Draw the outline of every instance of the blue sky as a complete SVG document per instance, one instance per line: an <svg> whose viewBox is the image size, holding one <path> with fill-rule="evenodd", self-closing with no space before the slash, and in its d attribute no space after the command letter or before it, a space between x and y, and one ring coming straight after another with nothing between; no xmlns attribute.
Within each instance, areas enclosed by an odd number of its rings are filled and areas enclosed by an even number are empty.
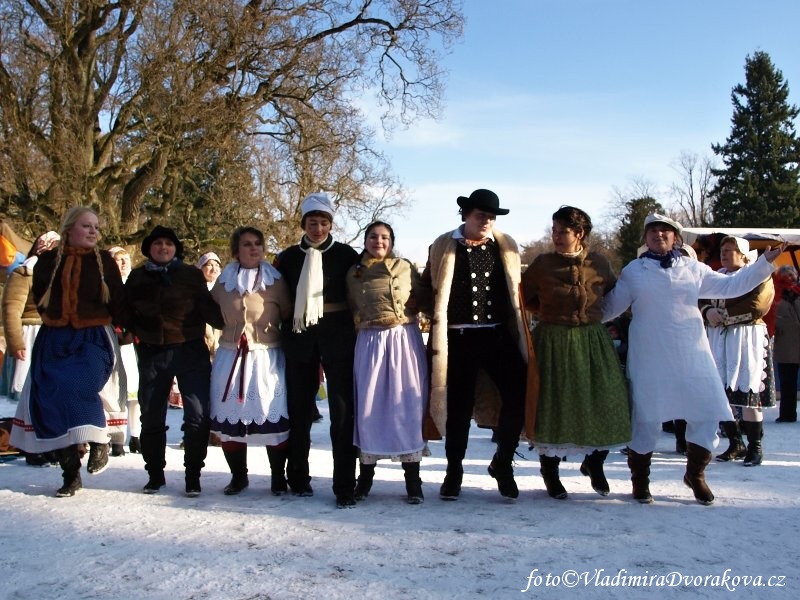
<svg viewBox="0 0 800 600"><path fill-rule="evenodd" d="M415 203L404 215L392 218L399 253L416 261L424 261L429 243L438 235L458 225L456 198L482 186L494 190L511 213L498 219L497 226L522 243L540 238L550 226L550 215L563 203L585 208L598 225L602 225L615 188L624 188L639 178L664 191L658 198L668 205L667 188L678 177L671 165L684 150L711 157L710 144L724 141L730 131L732 87L744 81L744 59L759 49L767 52L790 85L790 102L800 105L800 44L797 29L800 19L800 3L795 0L637 0L465 0L465 35L444 62L449 74L442 117L437 121L423 120L383 141L383 148Z"/></svg>

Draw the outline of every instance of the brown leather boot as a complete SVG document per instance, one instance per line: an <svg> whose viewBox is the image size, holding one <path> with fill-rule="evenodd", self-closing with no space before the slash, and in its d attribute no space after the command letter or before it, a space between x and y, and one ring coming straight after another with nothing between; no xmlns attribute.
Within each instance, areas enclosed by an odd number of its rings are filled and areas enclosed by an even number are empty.
<svg viewBox="0 0 800 600"><path fill-rule="evenodd" d="M692 489L697 502L704 505L708 505L712 504L714 500L714 496L705 481L704 474L704 470L711 460L711 451L692 443L687 443L687 467L683 480L686 485Z"/></svg>
<svg viewBox="0 0 800 600"><path fill-rule="evenodd" d="M634 499L643 504L648 504L653 502L653 498L649 490L649 480L652 452L641 454L629 449L627 460L629 468L631 472L632 492Z"/></svg>

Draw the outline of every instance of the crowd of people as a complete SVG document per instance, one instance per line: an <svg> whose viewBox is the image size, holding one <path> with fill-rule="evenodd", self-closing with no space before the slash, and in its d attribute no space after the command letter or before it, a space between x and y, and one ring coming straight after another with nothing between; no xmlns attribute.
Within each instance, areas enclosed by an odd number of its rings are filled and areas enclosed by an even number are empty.
<svg viewBox="0 0 800 600"><path fill-rule="evenodd" d="M549 497L563 501L569 497L558 473L562 459L579 456L581 472L602 497L612 490L603 468L610 449L626 446L634 500L651 504L650 461L664 421L679 424L687 463L683 480L701 505L715 501L704 474L723 429L731 446L716 459L756 466L762 463L763 408L775 405L774 357L781 383L781 422L796 422L796 382L800 357L800 290L794 268L780 268L774 341L763 320L776 295L772 276L782 245L754 255L743 238L724 238L719 272L699 261L681 237L682 225L667 216L651 213L644 222L642 253L617 275L603 254L590 249L591 217L578 207L562 206L552 216L553 251L541 254L523 271L516 242L496 226L497 217L509 214L494 191L479 189L456 199L461 223L433 240L424 272L395 253L395 232L389 223L376 221L365 228L362 253L332 237L336 206L327 193L310 194L301 202L301 239L267 262L264 233L251 225L237 228L230 237L230 261L225 267L216 252L205 252L195 264L184 263L184 245L173 229L158 224L142 241L139 267L122 246L101 251L99 219L91 209L79 206L66 212L59 232L42 234L7 283L2 304L10 357L16 361L9 395L19 401L10 440L35 464L58 462L64 475L56 496L73 496L81 487L81 461L88 452L87 472L99 475L124 449L141 454L148 478L141 492L155 495L166 485L167 409L176 385L183 405L184 494L198 496L210 439L220 444L232 477L222 492L233 497L248 489L248 446L266 446L273 495L312 496L309 453L321 372L326 377L333 461L332 490L338 508L351 508L370 497L378 460L388 459L402 464L408 504L424 502L421 463L431 441L443 438L447 467L438 497L453 502L460 496L471 421L493 430L496 450L486 466L502 497L518 498L513 459L522 438L538 451L542 478ZM427 347L420 328L421 314L430 325Z"/></svg>

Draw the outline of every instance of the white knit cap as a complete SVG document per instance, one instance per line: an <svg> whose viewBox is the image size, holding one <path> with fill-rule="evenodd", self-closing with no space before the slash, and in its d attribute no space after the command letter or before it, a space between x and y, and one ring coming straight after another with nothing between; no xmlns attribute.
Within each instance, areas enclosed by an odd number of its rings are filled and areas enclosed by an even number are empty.
<svg viewBox="0 0 800 600"><path fill-rule="evenodd" d="M302 217L311 212L318 211L328 214L332 220L335 213L335 206L327 193L323 192L308 194L301 204L301 217Z"/></svg>

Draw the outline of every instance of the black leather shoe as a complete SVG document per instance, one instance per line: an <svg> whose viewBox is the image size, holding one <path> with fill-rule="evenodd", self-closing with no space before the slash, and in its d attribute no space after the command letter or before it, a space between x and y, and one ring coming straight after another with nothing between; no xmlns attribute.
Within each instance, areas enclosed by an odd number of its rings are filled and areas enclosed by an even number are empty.
<svg viewBox="0 0 800 600"><path fill-rule="evenodd" d="M351 508L356 507L356 502L355 498L351 495L338 495L336 498L336 507L340 509Z"/></svg>
<svg viewBox="0 0 800 600"><path fill-rule="evenodd" d="M143 488L142 491L145 494L154 494L158 492L160 488L166 486L165 478L163 472L159 474L151 474L148 481Z"/></svg>
<svg viewBox="0 0 800 600"><path fill-rule="evenodd" d="M504 468L499 467L493 459L488 468L489 475L496 480L500 494L505 497L515 499L519 496L519 490L513 476L513 468L509 465Z"/></svg>

